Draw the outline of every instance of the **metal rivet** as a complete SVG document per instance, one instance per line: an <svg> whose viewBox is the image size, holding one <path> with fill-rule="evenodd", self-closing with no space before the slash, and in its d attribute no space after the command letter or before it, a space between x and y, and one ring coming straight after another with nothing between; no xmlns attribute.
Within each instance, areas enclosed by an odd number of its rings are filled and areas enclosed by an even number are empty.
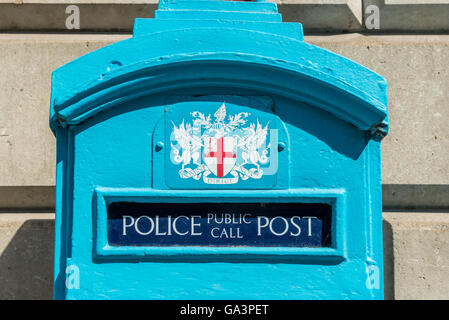
<svg viewBox="0 0 449 320"><path fill-rule="evenodd" d="M111 61L108 66L107 68L107 72L109 72L113 70L122 66L122 63L119 61Z"/></svg>
<svg viewBox="0 0 449 320"><path fill-rule="evenodd" d="M164 146L164 143L162 142L157 142L155 146L155 151L158 152L162 150Z"/></svg>
<svg viewBox="0 0 449 320"><path fill-rule="evenodd" d="M280 152L284 150L286 146L285 143L281 142L278 144L278 152Z"/></svg>

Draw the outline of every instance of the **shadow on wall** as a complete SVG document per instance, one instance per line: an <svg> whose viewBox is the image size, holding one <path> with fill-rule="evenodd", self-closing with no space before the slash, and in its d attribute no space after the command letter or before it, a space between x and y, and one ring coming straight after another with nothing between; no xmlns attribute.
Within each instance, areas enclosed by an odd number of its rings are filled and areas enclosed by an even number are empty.
<svg viewBox="0 0 449 320"><path fill-rule="evenodd" d="M7 299L53 299L53 268L54 236L54 220L48 219L33 219L25 222L18 230L0 257L0 300ZM394 263L392 226L384 219L383 225L384 261L384 275L385 299L394 299Z"/></svg>
<svg viewBox="0 0 449 320"><path fill-rule="evenodd" d="M391 224L387 221L383 219L383 243L384 265L384 298L387 300L393 300L394 298L394 259L393 244L394 246L393 239L393 232Z"/></svg>
<svg viewBox="0 0 449 320"><path fill-rule="evenodd" d="M50 219L29 219L18 230L8 245L0 256L0 299L53 299L53 293L54 228L54 220Z"/></svg>

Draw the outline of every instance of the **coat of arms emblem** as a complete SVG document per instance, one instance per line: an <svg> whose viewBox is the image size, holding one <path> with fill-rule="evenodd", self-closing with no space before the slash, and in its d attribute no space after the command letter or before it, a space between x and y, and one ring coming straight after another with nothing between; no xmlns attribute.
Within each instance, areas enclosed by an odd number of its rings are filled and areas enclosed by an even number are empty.
<svg viewBox="0 0 449 320"><path fill-rule="evenodd" d="M192 122L183 121L177 125L173 122L173 129L171 139L171 159L174 164L180 165L179 174L180 178L187 179L201 180L207 184L236 184L239 180L260 179L264 174L263 166L269 164L270 142L267 143L268 123L264 125L257 120L254 124L248 122L249 113L243 112L227 116L226 106L224 102L214 114L212 119L211 114L206 115L198 111L191 112Z"/></svg>

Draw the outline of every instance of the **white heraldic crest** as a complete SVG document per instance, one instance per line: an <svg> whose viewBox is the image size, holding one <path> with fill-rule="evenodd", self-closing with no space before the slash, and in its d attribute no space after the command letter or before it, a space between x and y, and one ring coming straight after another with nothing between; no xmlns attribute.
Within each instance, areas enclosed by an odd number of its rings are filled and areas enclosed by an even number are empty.
<svg viewBox="0 0 449 320"><path fill-rule="evenodd" d="M263 176L264 170L260 167L269 163L270 142L267 146L268 123L264 126L258 122L247 124L247 118L250 114L246 112L242 112L233 115L229 115L226 122L226 107L224 103L215 113L213 122L210 114L206 116L198 111L191 112L193 123L185 123L184 119L177 127L173 122L173 130L171 140L171 161L177 165L181 165L179 176L184 179L202 180L207 184L234 184L240 180L259 179Z"/></svg>

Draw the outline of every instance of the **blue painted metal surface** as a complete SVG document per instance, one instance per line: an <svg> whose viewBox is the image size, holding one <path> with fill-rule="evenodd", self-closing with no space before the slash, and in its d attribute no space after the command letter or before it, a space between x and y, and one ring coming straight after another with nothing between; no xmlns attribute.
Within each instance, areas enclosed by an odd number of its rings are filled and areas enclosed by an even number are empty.
<svg viewBox="0 0 449 320"><path fill-rule="evenodd" d="M282 23L275 4L263 2L203 1L170 0L160 2L155 19L136 19L133 38L116 43L81 57L53 72L50 125L57 138L57 185L55 259L55 299L165 299L383 299L382 256L382 214L380 172L380 140L388 131L386 81L377 74L343 57L304 42L300 23ZM327 247L261 246L119 246L108 243L107 206L115 202L166 203L325 203L332 206L331 245ZM250 150L248 137L261 136L257 128L266 130L263 150L256 154ZM229 158L227 163L218 163L217 152ZM180 130L190 139L185 147L179 135ZM194 150L195 136L200 138L201 148ZM230 142L234 149L225 151Z"/></svg>

